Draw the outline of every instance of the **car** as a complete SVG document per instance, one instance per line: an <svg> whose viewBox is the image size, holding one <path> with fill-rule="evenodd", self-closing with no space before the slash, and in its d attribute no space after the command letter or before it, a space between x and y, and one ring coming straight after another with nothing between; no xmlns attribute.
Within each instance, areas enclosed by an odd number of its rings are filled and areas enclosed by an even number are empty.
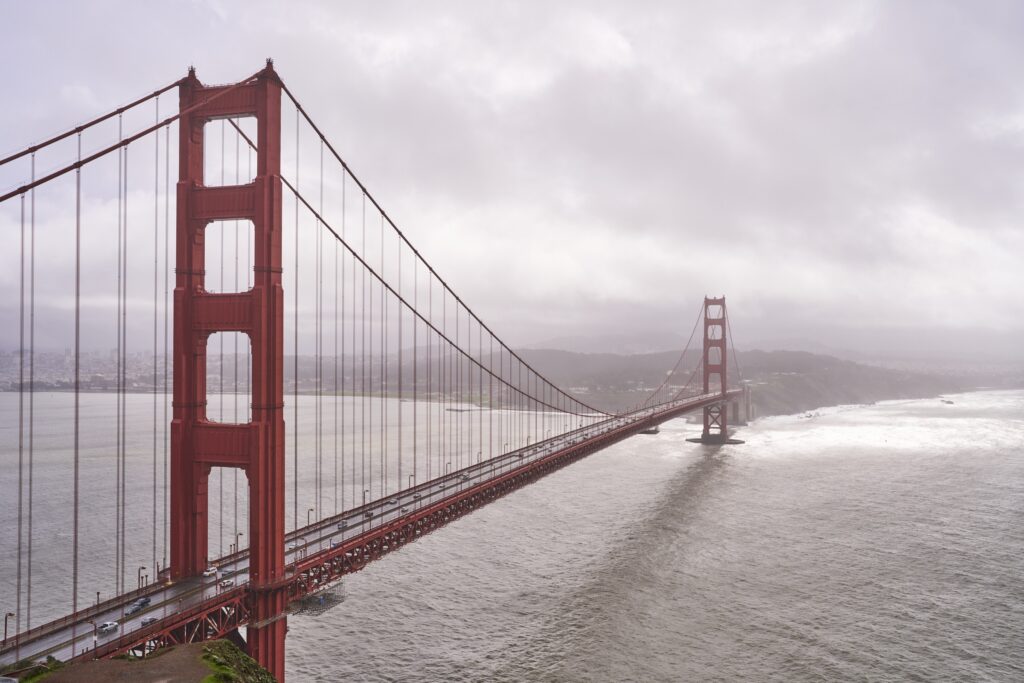
<svg viewBox="0 0 1024 683"><path fill-rule="evenodd" d="M230 578L225 578L220 581L218 585L222 588L228 588L234 585L234 580Z"/></svg>
<svg viewBox="0 0 1024 683"><path fill-rule="evenodd" d="M292 544L287 546L287 552L291 552L295 551L296 547L294 544Z"/></svg>
<svg viewBox="0 0 1024 683"><path fill-rule="evenodd" d="M144 617L141 621L141 625L145 627L157 622L158 618L154 616Z"/></svg>
<svg viewBox="0 0 1024 683"><path fill-rule="evenodd" d="M409 508L407 507L402 507L400 511L403 513L407 513L409 510Z"/></svg>
<svg viewBox="0 0 1024 683"><path fill-rule="evenodd" d="M132 602L134 603L129 604L125 611L125 615L132 615L142 610L144 606L136 602Z"/></svg>
<svg viewBox="0 0 1024 683"><path fill-rule="evenodd" d="M218 568L214 566L209 566L203 571L202 575L205 577L213 577L217 576L218 572Z"/></svg>
<svg viewBox="0 0 1024 683"><path fill-rule="evenodd" d="M413 495L413 498L418 500L419 499L421 498L421 494L419 493L417 493Z"/></svg>
<svg viewBox="0 0 1024 683"><path fill-rule="evenodd" d="M341 520L337 525L337 529L342 530L346 529L348 524L347 520Z"/></svg>
<svg viewBox="0 0 1024 683"><path fill-rule="evenodd" d="M398 499L396 498L392 498L392 499L388 501L388 505L398 505Z"/></svg>
<svg viewBox="0 0 1024 683"><path fill-rule="evenodd" d="M366 511L363 516L366 518L372 518L374 513L371 511Z"/></svg>
<svg viewBox="0 0 1024 683"><path fill-rule="evenodd" d="M339 540L332 540L330 546L332 548L338 547L342 545L343 541Z"/></svg>
<svg viewBox="0 0 1024 683"><path fill-rule="evenodd" d="M97 630L101 633L110 633L118 630L120 624L116 621L107 621L109 622L104 622L97 627Z"/></svg>
<svg viewBox="0 0 1024 683"><path fill-rule="evenodd" d="M459 478L463 481L468 481L470 478L468 474L464 474Z"/></svg>
<svg viewBox="0 0 1024 683"><path fill-rule="evenodd" d="M142 597L134 601L139 605L144 607L149 605L151 602L151 597Z"/></svg>

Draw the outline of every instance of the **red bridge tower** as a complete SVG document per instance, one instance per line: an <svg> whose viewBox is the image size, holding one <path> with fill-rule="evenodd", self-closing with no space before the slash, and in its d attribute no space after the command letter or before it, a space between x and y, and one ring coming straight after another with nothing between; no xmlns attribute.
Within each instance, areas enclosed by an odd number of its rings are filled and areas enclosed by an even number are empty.
<svg viewBox="0 0 1024 683"><path fill-rule="evenodd" d="M171 496L171 575L178 578L200 574L207 564L207 482L212 467L235 467L246 473L249 489L250 586L253 612L248 632L248 652L279 680L284 680L285 605L284 514L283 319L282 259L282 184L280 176L280 81L269 60L266 68L251 81L229 86L203 86L192 71L180 86L179 177L177 188L176 281L174 300L173 397ZM206 357L208 337L214 332L239 331L249 336L252 352L252 416L249 424L212 423L207 417ZM209 121L231 117L255 117L257 124L257 166L255 179L247 185L216 187L204 186L204 126ZM254 231L254 285L249 291L231 294L206 292L204 235L209 222L221 220L251 220Z"/></svg>
<svg viewBox="0 0 1024 683"><path fill-rule="evenodd" d="M720 390L724 397L727 390L726 315L725 298L704 298L703 374L703 390L705 394ZM723 402L705 407L703 413L703 429L701 441L707 443L724 443L728 438L727 418L728 406Z"/></svg>

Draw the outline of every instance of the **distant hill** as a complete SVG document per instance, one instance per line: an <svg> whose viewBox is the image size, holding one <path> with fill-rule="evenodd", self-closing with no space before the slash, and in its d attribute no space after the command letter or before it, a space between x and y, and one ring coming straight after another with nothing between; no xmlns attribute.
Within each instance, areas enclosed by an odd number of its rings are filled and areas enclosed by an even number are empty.
<svg viewBox="0 0 1024 683"><path fill-rule="evenodd" d="M829 405L876 402L880 400L926 397L970 388L971 384L963 379L870 366L829 356L799 351L748 351L729 356L731 378L738 366L742 378L752 382L755 415L789 414ZM559 386L570 387L582 398L597 407L609 410L621 410L641 403L662 381L679 358L678 352L622 355L603 353L588 354L557 350L528 349L520 352L526 360ZM687 352L673 385L684 383L701 359L698 352ZM700 381L699 373L694 379L695 383Z"/></svg>

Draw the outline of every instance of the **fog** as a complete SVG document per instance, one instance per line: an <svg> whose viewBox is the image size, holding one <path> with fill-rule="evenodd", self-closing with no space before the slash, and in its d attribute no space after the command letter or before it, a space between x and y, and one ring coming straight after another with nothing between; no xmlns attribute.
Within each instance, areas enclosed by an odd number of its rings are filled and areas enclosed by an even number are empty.
<svg viewBox="0 0 1024 683"><path fill-rule="evenodd" d="M11 152L169 83L194 65L204 83L232 82L260 69L266 57L408 237L481 318L512 345L623 352L664 350L684 341L703 295L726 295L737 347L805 349L859 358L1022 360L1024 213L1024 6L1014 2L728 2L699 7L690 3L405 3L353 6L336 3L209 2L3 3L0 7L0 53L7 64L0 153ZM67 310L68 249L69 185L39 197L38 245L41 272L37 342L60 349L66 341L42 309ZM2 347L17 347L19 205L15 199L0 207ZM153 188L139 186L132 226L153 220ZM0 174L0 190L14 188L29 176L25 163ZM98 216L113 199L97 188L85 207ZM109 250L109 240L96 238L85 255ZM177 106L173 94L162 101L165 113ZM100 327L86 336L102 347Z"/></svg>

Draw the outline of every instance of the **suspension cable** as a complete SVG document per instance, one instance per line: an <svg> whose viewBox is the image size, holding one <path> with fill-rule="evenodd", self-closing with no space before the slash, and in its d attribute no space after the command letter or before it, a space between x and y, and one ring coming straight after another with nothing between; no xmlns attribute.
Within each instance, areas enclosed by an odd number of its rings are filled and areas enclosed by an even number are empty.
<svg viewBox="0 0 1024 683"><path fill-rule="evenodd" d="M319 128L313 121L294 95L283 81L279 79L282 89L288 96L296 108L297 114L303 117L331 153L379 212L383 220L387 222L397 235L424 264L428 270L453 297L457 303L463 305L472 317L503 344L500 339L462 300L439 274L432 267L412 244L387 213L358 178ZM567 394L564 390L555 387L559 393L568 396L573 400L593 412L605 415L609 415L608 411L603 411ZM535 373L543 378L541 374L524 360L512 349L508 348L509 353L525 364L528 370Z"/></svg>
<svg viewBox="0 0 1024 683"><path fill-rule="evenodd" d="M389 292L432 330L438 334L439 338L450 345L475 366L482 367L480 361L469 356L466 351L458 347L453 340L433 323L412 307L408 300L398 294L395 289L346 242L342 240L340 235L309 203L287 179L282 178L283 183L307 210L320 220L323 225L346 249L361 266ZM590 414L560 408L543 400L540 404L555 410L582 416ZM525 370L533 369L506 346L510 356L520 362ZM589 405L564 393L556 387L560 394L566 395L571 402L590 409ZM523 393L521 389L515 387L501 377L494 378L507 385L512 391ZM594 408L591 412L601 415L610 416L607 412ZM481 368L486 372L491 372L486 368ZM445 290L449 295L451 290Z"/></svg>
<svg viewBox="0 0 1024 683"><path fill-rule="evenodd" d="M102 122L119 115L182 84L187 81L187 77L183 77L174 82L167 85L162 88L92 120L48 139L35 145L31 146L0 160L1 166L29 154L34 154L40 150L64 139L76 134L80 136L82 132Z"/></svg>
<svg viewBox="0 0 1024 683"><path fill-rule="evenodd" d="M730 348L732 351L733 357L733 361L736 367L736 374L740 381L742 381L742 373L738 361L738 355L733 340L731 320L726 312L726 330L728 335Z"/></svg>
<svg viewBox="0 0 1024 683"><path fill-rule="evenodd" d="M700 322L703 309L702 306L699 310L689 338L673 368L665 377L661 384L647 398L639 407L646 407L651 400L665 387L676 372L683 361L685 355L695 335L696 330Z"/></svg>
<svg viewBox="0 0 1024 683"><path fill-rule="evenodd" d="M0 196L0 203L50 181L74 170L80 168L153 132L166 125L178 120L187 114L204 107L236 89L250 83L258 77L261 72L257 72L248 78L228 86L199 102L168 117L156 124L126 138L119 136L118 142L103 149L85 158L63 167L41 178L36 179L25 185Z"/></svg>

